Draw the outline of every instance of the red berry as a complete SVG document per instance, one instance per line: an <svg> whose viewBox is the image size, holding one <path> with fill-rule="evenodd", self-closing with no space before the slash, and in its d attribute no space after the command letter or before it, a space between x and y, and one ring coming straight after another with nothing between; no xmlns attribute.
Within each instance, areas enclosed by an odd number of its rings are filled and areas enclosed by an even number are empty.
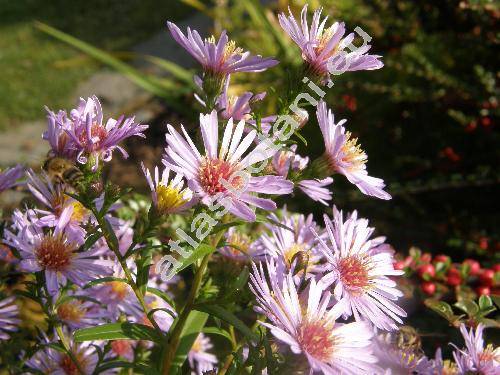
<svg viewBox="0 0 500 375"><path fill-rule="evenodd" d="M432 255L429 253L423 253L420 258L421 262L426 263L430 263L432 259Z"/></svg>
<svg viewBox="0 0 500 375"><path fill-rule="evenodd" d="M421 287L422 291L428 295L433 295L436 291L436 284L432 282L423 282L421 285Z"/></svg>
<svg viewBox="0 0 500 375"><path fill-rule="evenodd" d="M456 268L452 268L448 271L446 279L446 283L451 286L456 286L460 285L462 280L461 277L460 273Z"/></svg>
<svg viewBox="0 0 500 375"><path fill-rule="evenodd" d="M482 125L485 127L489 127L491 124L491 119L488 117L483 117L481 120Z"/></svg>
<svg viewBox="0 0 500 375"><path fill-rule="evenodd" d="M495 275L495 271L491 269L484 269L479 276L480 282L484 285L489 287L493 286L494 277Z"/></svg>
<svg viewBox="0 0 500 375"><path fill-rule="evenodd" d="M495 264L497 265L493 266L493 270L496 272L500 272L500 264Z"/></svg>
<svg viewBox="0 0 500 375"><path fill-rule="evenodd" d="M481 268L479 262L473 259L466 259L463 263L464 265L468 265L469 267L469 275L471 276L475 276L479 274Z"/></svg>
<svg viewBox="0 0 500 375"><path fill-rule="evenodd" d="M436 263L440 262L445 263L446 263L451 259L448 256L443 254L440 254L435 256L433 262Z"/></svg>
<svg viewBox="0 0 500 375"><path fill-rule="evenodd" d="M485 285L482 285L476 288L476 293L479 295L490 295L491 291L489 287Z"/></svg>
<svg viewBox="0 0 500 375"><path fill-rule="evenodd" d="M395 270L403 270L405 267L405 262L403 261L397 261L393 263L393 266Z"/></svg>
<svg viewBox="0 0 500 375"><path fill-rule="evenodd" d="M481 237L479 240L478 246L483 250L487 250L488 248L488 238L486 237Z"/></svg>
<svg viewBox="0 0 500 375"><path fill-rule="evenodd" d="M476 121L472 121L465 127L465 131L469 133L474 131L477 127L477 123Z"/></svg>
<svg viewBox="0 0 500 375"><path fill-rule="evenodd" d="M435 269L433 265L429 263L420 266L417 271L419 275L419 276L423 278L426 275L431 278L435 276Z"/></svg>

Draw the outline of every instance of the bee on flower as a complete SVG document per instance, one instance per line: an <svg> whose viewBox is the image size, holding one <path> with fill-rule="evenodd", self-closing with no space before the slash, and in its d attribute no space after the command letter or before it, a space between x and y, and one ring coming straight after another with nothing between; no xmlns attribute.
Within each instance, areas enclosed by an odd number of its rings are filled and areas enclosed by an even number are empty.
<svg viewBox="0 0 500 375"><path fill-rule="evenodd" d="M310 27L307 20L307 12L308 8L307 3L303 8L301 13L300 26L289 9L289 17L283 13L279 14L279 22L282 28L299 47L302 53L302 57L308 66L309 71L324 82L328 81L331 74L340 74L346 71L373 70L382 68L383 64L380 60L381 56L368 54L371 46L365 43L360 47L356 48L351 44L355 36L353 32L344 37L346 32L344 23L335 22L331 27L326 27L327 17L321 20L322 8L319 9L314 12ZM364 39L368 37L368 41L371 39L366 33L362 35Z"/></svg>
<svg viewBox="0 0 500 375"><path fill-rule="evenodd" d="M224 201L224 206L228 211L236 216L248 221L255 221L256 217L255 212L248 206L253 206L266 210L273 210L277 207L275 202L269 199L258 197L255 193L272 194L290 194L294 184L279 176L266 175L260 176L251 176L256 164L272 157L277 149L265 142L261 143L246 154L256 136L257 131L253 130L242 139L245 123L241 120L235 127L231 118L225 127L222 142L219 149L219 134L217 113L214 109L211 114L200 115L201 132L203 139L204 151L200 153L182 126L183 137L169 124L166 136L167 146L163 160L164 165L168 168L185 176L188 182L188 186L205 205L212 206L215 200Z"/></svg>
<svg viewBox="0 0 500 375"><path fill-rule="evenodd" d="M336 173L342 174L364 194L386 200L391 199L391 195L384 191L385 184L382 179L369 176L366 169L367 155L357 143L357 138L353 138L351 133L347 131L343 125L347 120L341 120L335 124L333 112L328 109L324 101L319 101L317 111L317 118L323 137L326 149L323 157L317 160L321 168L329 175Z"/></svg>
<svg viewBox="0 0 500 375"><path fill-rule="evenodd" d="M333 293L337 300L346 300L347 308L344 313L345 317L353 315L356 320L369 320L377 327L384 330L394 330L398 328L395 322L402 323L401 317L406 317L406 313L394 302L404 294L396 288L397 283L388 277L402 275L404 271L394 269L393 265L394 261L391 253L386 251L380 251L380 240L376 239L374 244L370 238L375 229L368 227L367 219L358 219L355 211L344 221L342 212L334 206L332 220L325 214L324 218L328 241L316 234L319 244L318 248L327 261L323 266L324 277L321 282L332 285Z"/></svg>

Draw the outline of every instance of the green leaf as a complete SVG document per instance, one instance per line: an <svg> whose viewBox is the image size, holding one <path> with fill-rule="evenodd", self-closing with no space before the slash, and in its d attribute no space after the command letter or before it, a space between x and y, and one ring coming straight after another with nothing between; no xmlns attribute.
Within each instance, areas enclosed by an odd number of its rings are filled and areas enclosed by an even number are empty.
<svg viewBox="0 0 500 375"><path fill-rule="evenodd" d="M169 295L162 291L156 288L151 287L147 287L147 292L154 294L157 296L161 298L169 304L174 309L176 309L176 305L175 302Z"/></svg>
<svg viewBox="0 0 500 375"><path fill-rule="evenodd" d="M258 335L253 332L249 327L231 312L219 306L215 305L203 304L194 306L196 310L205 312L209 314L217 317L229 324L233 326L237 329L250 340L256 342L259 340Z"/></svg>
<svg viewBox="0 0 500 375"><path fill-rule="evenodd" d="M474 301L470 300L463 300L455 303L454 306L455 306L466 313L467 315L471 316L475 316L479 311L479 307Z"/></svg>
<svg viewBox="0 0 500 375"><path fill-rule="evenodd" d="M187 319L180 337L179 345L169 373L171 375L177 375L181 373L180 370L187 357L188 354L199 333L202 332L203 328L209 316L206 313L197 311L191 311Z"/></svg>
<svg viewBox="0 0 500 375"><path fill-rule="evenodd" d="M98 367L94 373L99 374L107 370L117 368L130 369L134 369L134 374L155 375L159 375L159 372L155 369L143 363L132 363L118 360L109 361L104 363Z"/></svg>
<svg viewBox="0 0 500 375"><path fill-rule="evenodd" d="M162 342L162 337L151 327L141 324L126 322L124 323L112 323L100 325L96 327L78 329L74 334L74 341L79 342L97 340L113 340L122 339L145 340L160 343Z"/></svg>
<svg viewBox="0 0 500 375"><path fill-rule="evenodd" d="M83 289L87 289L99 284L110 282L122 282L128 284L128 282L126 279L115 277L104 277L92 281L86 284L83 288Z"/></svg>
<svg viewBox="0 0 500 375"><path fill-rule="evenodd" d="M492 293L491 298L497 307L500 308L500 295L497 295L493 294Z"/></svg>
<svg viewBox="0 0 500 375"><path fill-rule="evenodd" d="M204 328L203 328L202 332L208 334L213 334L221 336L225 338L232 344L233 342L233 340L231 336L226 330L216 327L206 327Z"/></svg>
<svg viewBox="0 0 500 375"><path fill-rule="evenodd" d="M425 299L425 305L446 319L450 321L454 318L454 314L452 309L450 305L448 303L431 299L427 299L426 301Z"/></svg>
<svg viewBox="0 0 500 375"><path fill-rule="evenodd" d="M191 255L187 258L181 260L181 265L177 270L176 274L192 264L199 259L204 257L206 255L215 252L216 249L214 247L207 244L200 244L197 248L193 250Z"/></svg>
<svg viewBox="0 0 500 375"><path fill-rule="evenodd" d="M87 237L87 238L83 246L82 247L82 251L88 250L89 249L102 237L102 233L100 232L96 232L91 234Z"/></svg>
<svg viewBox="0 0 500 375"><path fill-rule="evenodd" d="M479 306L480 310L484 310L488 309L493 306L493 303L490 297L485 295L481 295L479 299Z"/></svg>

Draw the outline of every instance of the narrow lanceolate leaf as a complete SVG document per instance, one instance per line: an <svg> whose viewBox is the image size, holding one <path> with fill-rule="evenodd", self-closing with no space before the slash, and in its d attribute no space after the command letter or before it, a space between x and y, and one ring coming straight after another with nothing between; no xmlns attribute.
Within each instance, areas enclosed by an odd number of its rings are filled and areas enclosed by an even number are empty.
<svg viewBox="0 0 500 375"><path fill-rule="evenodd" d="M127 280L122 278L114 277L104 277L92 281L86 284L83 288L83 289L87 289L97 285L100 284L110 282L122 282L128 284Z"/></svg>
<svg viewBox="0 0 500 375"><path fill-rule="evenodd" d="M181 368L186 359L188 354L194 343L199 333L202 332L203 328L206 323L208 316L206 313L198 311L191 311L187 319L186 323L182 332L179 344L176 355L172 364L169 374L172 375L176 375L181 374Z"/></svg>
<svg viewBox="0 0 500 375"><path fill-rule="evenodd" d="M225 338L231 343L233 343L233 340L230 334L226 330L216 327L206 327L204 328L203 328L202 332L206 334L211 334L221 336Z"/></svg>
<svg viewBox="0 0 500 375"><path fill-rule="evenodd" d="M245 323L238 318L231 312L221 307L216 305L204 304L194 306L196 310L205 312L222 320L236 328L238 330L250 340L256 342L259 340L258 335L251 330Z"/></svg>
<svg viewBox="0 0 500 375"><path fill-rule="evenodd" d="M192 254L187 258L181 260L181 265L182 266L178 267L177 272L181 271L192 264L199 259L210 253L214 252L216 249L212 246L205 244L200 244L196 249L192 250Z"/></svg>
<svg viewBox="0 0 500 375"><path fill-rule="evenodd" d="M78 342L98 340L113 340L122 339L145 340L161 343L162 339L161 335L152 328L145 325L134 323L125 322L123 323L112 323L100 325L96 327L86 328L77 330L74 334L74 340Z"/></svg>

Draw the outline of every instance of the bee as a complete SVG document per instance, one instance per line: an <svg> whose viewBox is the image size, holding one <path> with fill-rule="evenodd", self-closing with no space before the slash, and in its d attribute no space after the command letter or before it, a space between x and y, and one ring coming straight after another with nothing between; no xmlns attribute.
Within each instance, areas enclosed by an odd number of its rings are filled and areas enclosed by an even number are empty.
<svg viewBox="0 0 500 375"><path fill-rule="evenodd" d="M399 349L417 351L421 350L421 335L417 332L415 328L407 325L403 325L405 326L401 326L398 332L395 336L394 343Z"/></svg>
<svg viewBox="0 0 500 375"><path fill-rule="evenodd" d="M301 271L303 270L306 271L308 266L309 260L309 256L308 252L304 251L301 250L294 254L290 262L290 265L294 264L295 260L296 261L295 265L294 274L295 275Z"/></svg>
<svg viewBox="0 0 500 375"><path fill-rule="evenodd" d="M47 173L50 179L54 182L59 184L64 183L73 187L78 187L83 181L84 176L80 169L70 160L68 159L56 156L50 156L50 154L43 164L43 168Z"/></svg>

